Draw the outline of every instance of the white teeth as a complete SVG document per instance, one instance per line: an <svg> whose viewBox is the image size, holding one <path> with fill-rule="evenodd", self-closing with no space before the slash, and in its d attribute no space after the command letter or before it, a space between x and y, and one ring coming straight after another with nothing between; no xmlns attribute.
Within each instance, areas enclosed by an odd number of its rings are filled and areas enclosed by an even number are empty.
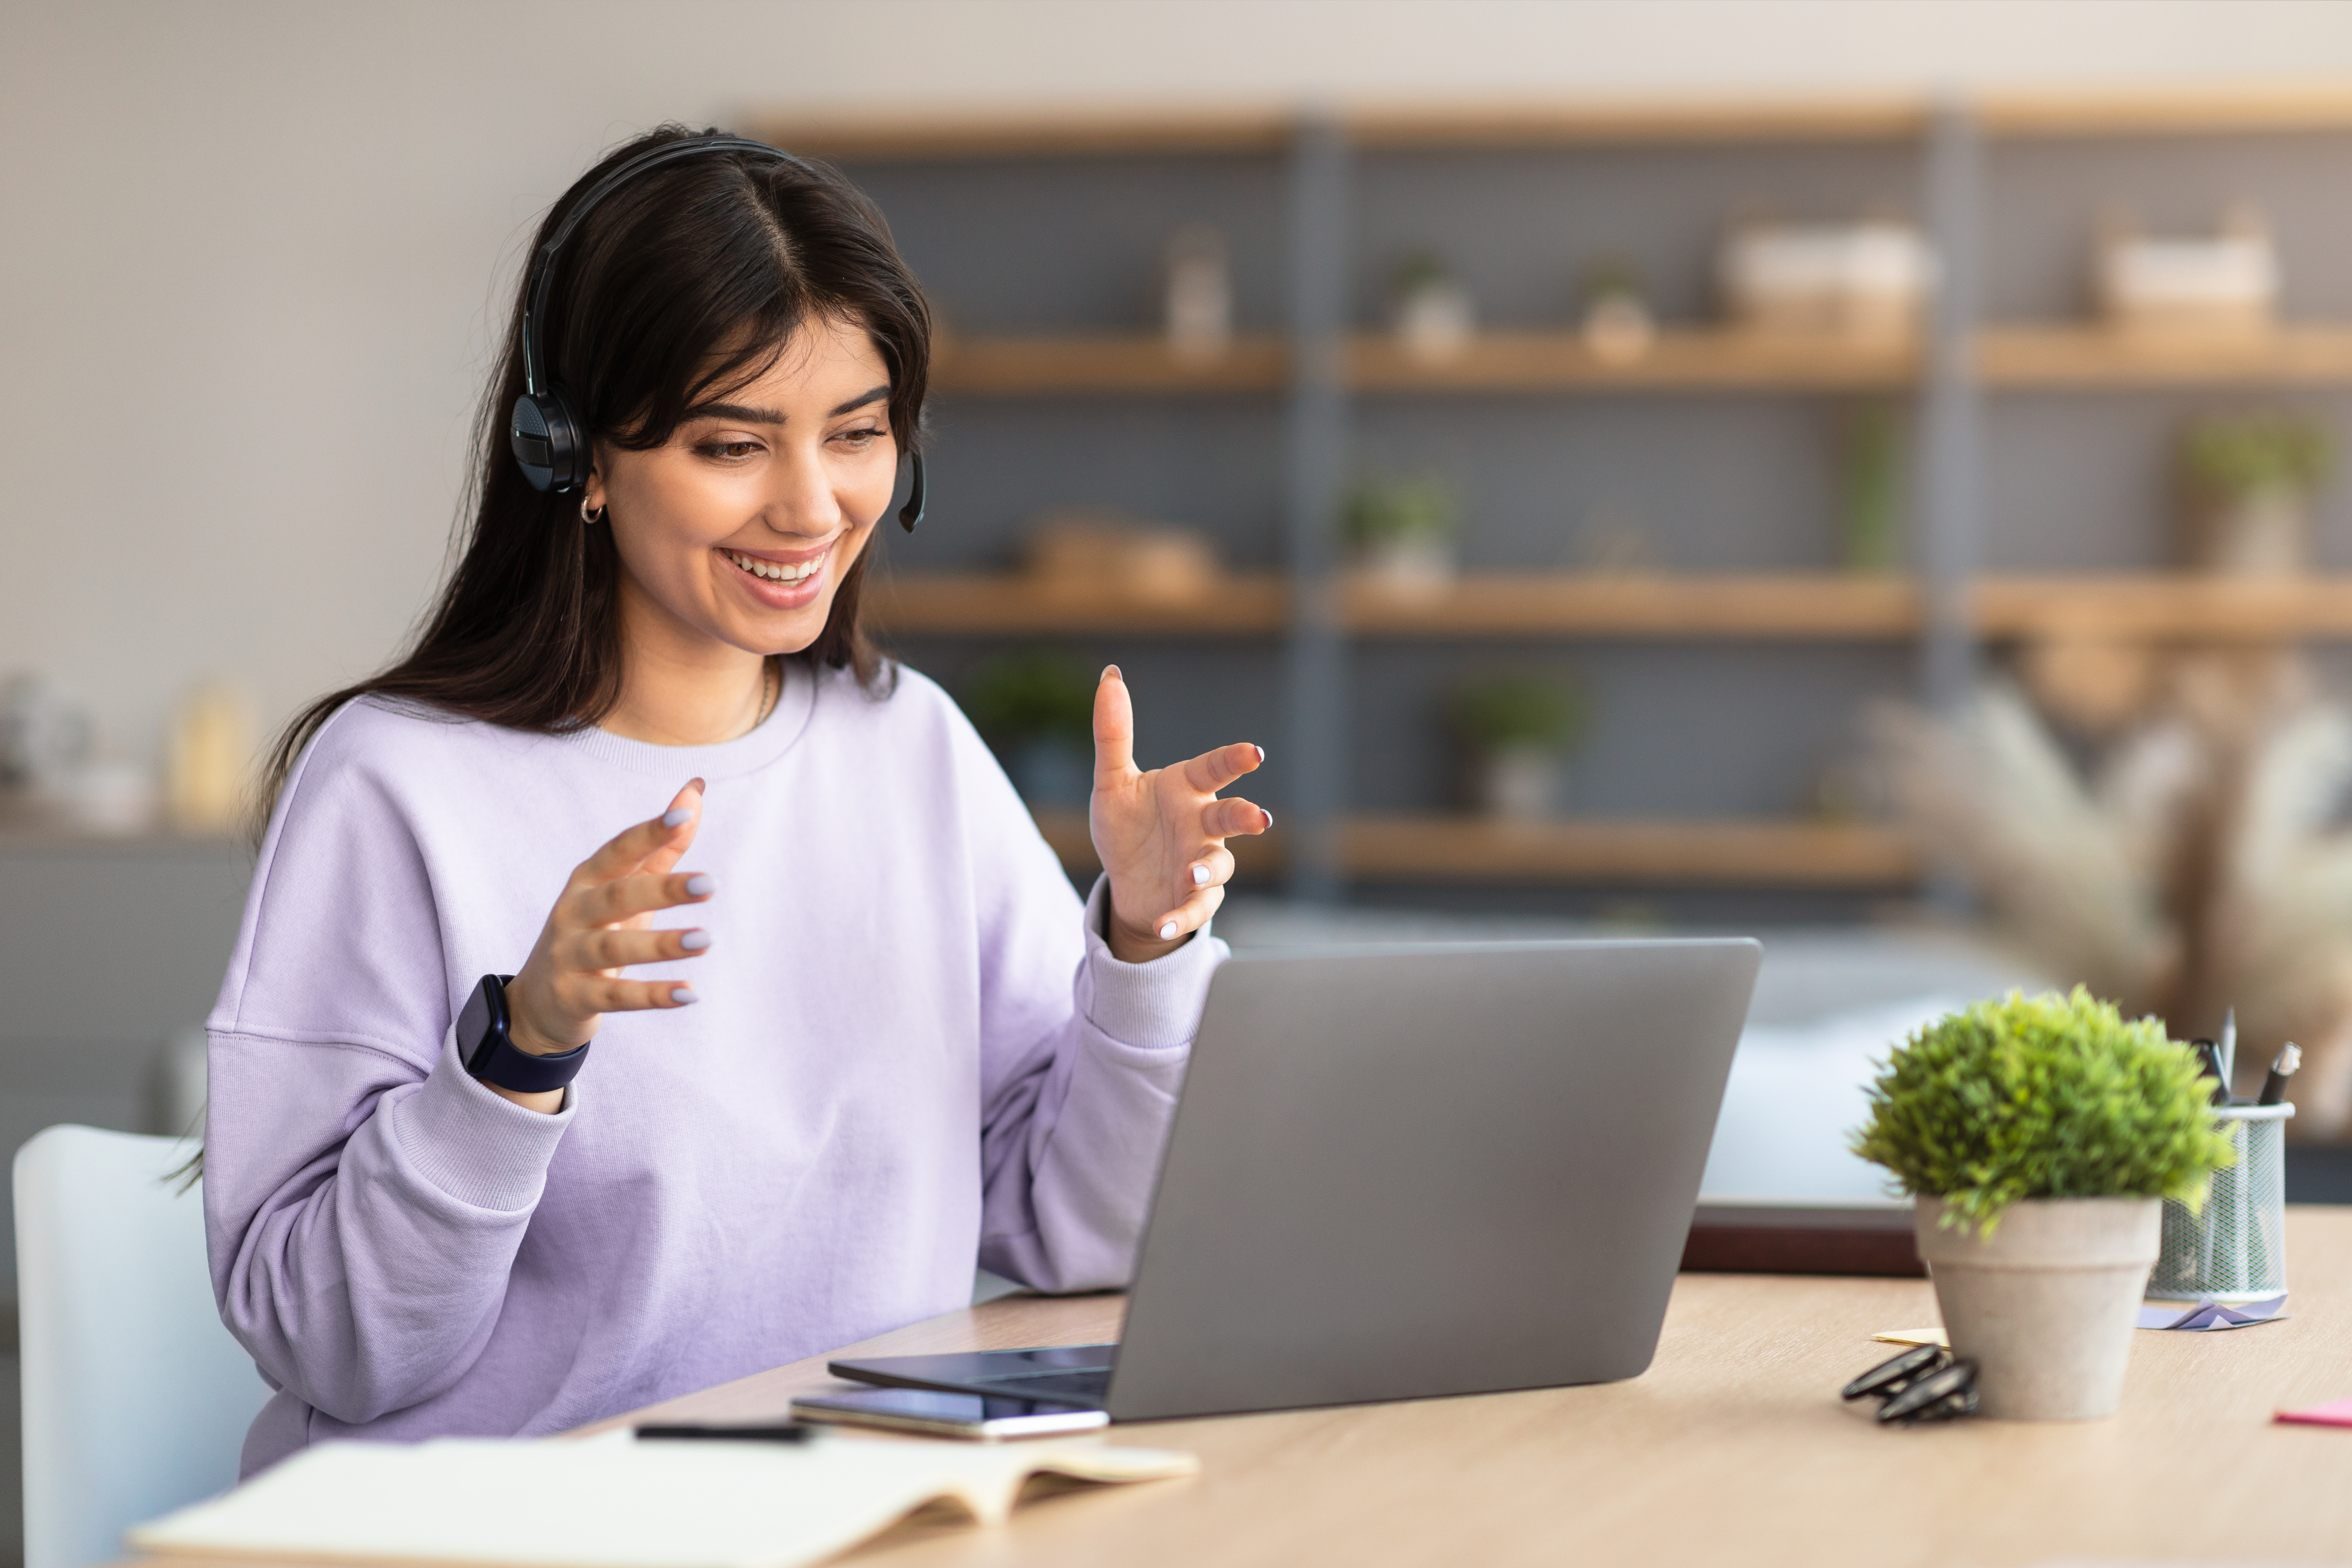
<svg viewBox="0 0 2352 1568"><path fill-rule="evenodd" d="M760 558L729 551L727 554L730 560L740 568L762 579L786 584L795 584L804 581L818 571L822 563L822 558L795 564L772 563Z"/></svg>

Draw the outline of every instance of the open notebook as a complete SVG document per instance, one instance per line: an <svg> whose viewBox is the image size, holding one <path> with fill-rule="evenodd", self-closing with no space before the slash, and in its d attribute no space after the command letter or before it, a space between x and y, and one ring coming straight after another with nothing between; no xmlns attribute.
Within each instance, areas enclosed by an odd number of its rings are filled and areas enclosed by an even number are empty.
<svg viewBox="0 0 2352 1568"><path fill-rule="evenodd" d="M637 1441L621 1432L586 1440L440 1440L414 1445L334 1442L307 1450L235 1490L130 1531L133 1548L163 1556L341 1563L388 1562L569 1568L790 1568L832 1556L928 1508L986 1523L1003 1521L1034 1474L1099 1483L1188 1476L1199 1468L1192 1454L1104 1445L1098 1440L971 1447L832 1435L806 1445Z"/></svg>

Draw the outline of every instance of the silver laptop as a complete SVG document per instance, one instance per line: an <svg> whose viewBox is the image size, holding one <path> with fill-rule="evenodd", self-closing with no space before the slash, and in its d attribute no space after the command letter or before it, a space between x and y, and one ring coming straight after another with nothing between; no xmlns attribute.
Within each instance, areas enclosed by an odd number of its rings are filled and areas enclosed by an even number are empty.
<svg viewBox="0 0 2352 1568"><path fill-rule="evenodd" d="M1593 1383L1638 1375L1652 1360L1762 950L1748 939L1414 947L1233 959L1214 974L1158 1184L1121 1341L1115 1344L835 1361L828 1370L858 1382L1105 1408L1114 1421L1134 1421Z"/></svg>

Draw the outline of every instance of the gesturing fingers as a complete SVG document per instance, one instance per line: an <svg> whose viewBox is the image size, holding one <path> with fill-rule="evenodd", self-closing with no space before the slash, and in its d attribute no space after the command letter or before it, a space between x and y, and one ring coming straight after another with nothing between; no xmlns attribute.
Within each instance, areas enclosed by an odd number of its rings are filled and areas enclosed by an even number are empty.
<svg viewBox="0 0 2352 1568"><path fill-rule="evenodd" d="M1221 886L1229 881L1234 874L1234 863L1232 854L1220 845L1212 847L1198 857L1188 868L1184 879L1184 889Z"/></svg>
<svg viewBox="0 0 2352 1568"><path fill-rule="evenodd" d="M1181 764L1181 776L1189 787L1204 794L1213 794L1261 765L1265 754L1262 748L1244 742L1224 746L1195 757Z"/></svg>
<svg viewBox="0 0 2352 1568"><path fill-rule="evenodd" d="M688 958L706 950L711 942L708 932L698 928L656 931L602 928L574 932L561 941L558 957L572 969L608 973L627 966Z"/></svg>
<svg viewBox="0 0 2352 1568"><path fill-rule="evenodd" d="M1097 781L1119 778L1133 770L1133 716L1131 698L1118 665L1109 665L1102 671L1095 696L1092 721L1096 754Z"/></svg>
<svg viewBox="0 0 2352 1568"><path fill-rule="evenodd" d="M698 823L704 783L696 778L681 790L663 816L637 824L612 838L575 869L570 885L575 889L593 886L648 867L656 858L667 856L666 862L649 868L667 871L691 844Z"/></svg>
<svg viewBox="0 0 2352 1568"><path fill-rule="evenodd" d="M1237 797L1211 800L1202 808L1201 827L1203 836L1213 839L1262 834L1272 827L1272 815L1252 802Z"/></svg>
<svg viewBox="0 0 2352 1568"><path fill-rule="evenodd" d="M710 946L708 933L698 929L659 931L646 929L645 918L656 910L707 901L716 890L709 876L674 870L696 837L703 801L703 783L698 778L679 791L664 815L623 830L574 869L530 956L507 988L511 1030L518 1047L540 1054L568 1049L594 1036L604 1012L678 1007L698 1000L692 986L673 981L626 981L618 976L628 966L694 957Z"/></svg>
<svg viewBox="0 0 2352 1568"><path fill-rule="evenodd" d="M1154 932L1160 940L1169 941L1188 934L1206 925L1223 900L1225 890L1222 884L1213 884L1201 889L1172 910L1160 916L1154 925Z"/></svg>
<svg viewBox="0 0 2352 1568"><path fill-rule="evenodd" d="M580 925L614 925L658 910L708 900L715 891L715 882L709 875L674 873L665 876L644 874L625 876L582 889L571 896L572 914Z"/></svg>

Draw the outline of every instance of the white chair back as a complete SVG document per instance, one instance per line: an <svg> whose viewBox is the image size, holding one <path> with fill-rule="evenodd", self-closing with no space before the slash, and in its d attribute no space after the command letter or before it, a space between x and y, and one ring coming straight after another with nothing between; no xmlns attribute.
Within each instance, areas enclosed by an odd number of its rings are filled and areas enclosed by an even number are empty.
<svg viewBox="0 0 2352 1568"><path fill-rule="evenodd" d="M170 1175L194 1152L192 1142L68 1125L47 1128L18 1150L14 1163L22 1391L24 1568L79 1568L121 1559L124 1529L233 1486L245 1430L269 1395L250 1358L220 1321L209 1279L200 1187L183 1192Z"/></svg>

